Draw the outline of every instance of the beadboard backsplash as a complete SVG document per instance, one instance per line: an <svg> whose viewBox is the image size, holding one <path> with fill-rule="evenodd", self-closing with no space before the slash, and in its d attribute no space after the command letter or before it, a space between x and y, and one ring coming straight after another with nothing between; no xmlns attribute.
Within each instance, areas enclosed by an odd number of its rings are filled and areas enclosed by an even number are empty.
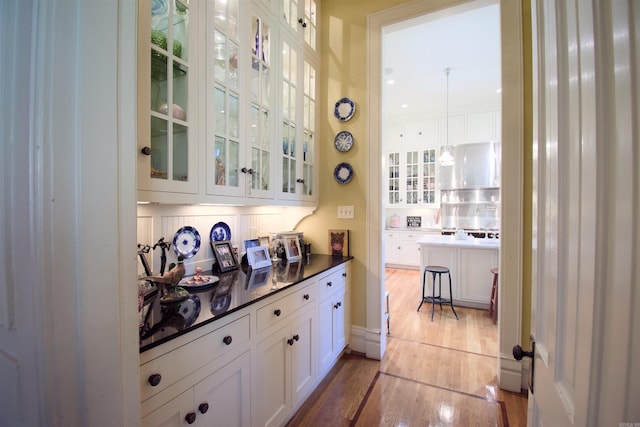
<svg viewBox="0 0 640 427"><path fill-rule="evenodd" d="M200 234L201 246L195 255L184 262L187 275L195 273L195 267L200 266L206 271L211 268L214 256L209 242L211 228L218 222L225 222L231 230L231 244L237 246L239 254L244 253L244 240L255 238L276 232L294 230L300 220L313 212L313 208L303 207L244 207L226 206L170 205L140 204L137 210L137 243L153 246L161 237L172 246L174 235L183 226L193 226ZM157 273L160 268L160 258L161 252L159 248L149 252L146 257L152 272ZM170 263L177 262L177 256L172 247L167 252L167 268ZM138 261L138 274L144 275L142 264Z"/></svg>

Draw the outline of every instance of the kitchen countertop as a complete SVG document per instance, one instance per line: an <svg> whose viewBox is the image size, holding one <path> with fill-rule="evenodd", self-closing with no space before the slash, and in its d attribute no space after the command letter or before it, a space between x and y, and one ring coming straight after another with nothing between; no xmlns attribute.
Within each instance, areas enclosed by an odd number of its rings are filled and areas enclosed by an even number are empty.
<svg viewBox="0 0 640 427"><path fill-rule="evenodd" d="M251 270L244 266L239 269L225 273L202 272L203 276L217 276L220 280L208 286L187 288L189 294L186 299L168 304L160 302L161 296L159 291L145 298L140 314L139 336L141 353L197 328L205 325L295 285L345 262L353 257L344 257L336 258L329 255L312 254L309 263L304 260L295 263L279 262L272 266L257 270Z"/></svg>
<svg viewBox="0 0 640 427"><path fill-rule="evenodd" d="M417 240L417 243L421 245L455 247L485 249L500 249L500 240L498 239L475 238L469 235L466 240L456 239L454 235L427 235Z"/></svg>
<svg viewBox="0 0 640 427"><path fill-rule="evenodd" d="M393 231L406 231L421 232L432 233L436 232L437 233L441 233L442 229L438 227L386 227L385 230L386 232Z"/></svg>

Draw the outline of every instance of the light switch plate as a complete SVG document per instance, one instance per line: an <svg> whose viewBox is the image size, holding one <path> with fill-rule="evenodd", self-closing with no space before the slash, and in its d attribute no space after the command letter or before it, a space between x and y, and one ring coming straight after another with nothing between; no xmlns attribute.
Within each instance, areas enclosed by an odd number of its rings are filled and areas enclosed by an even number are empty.
<svg viewBox="0 0 640 427"><path fill-rule="evenodd" d="M338 219L354 219L354 206L338 206L337 209L337 215Z"/></svg>

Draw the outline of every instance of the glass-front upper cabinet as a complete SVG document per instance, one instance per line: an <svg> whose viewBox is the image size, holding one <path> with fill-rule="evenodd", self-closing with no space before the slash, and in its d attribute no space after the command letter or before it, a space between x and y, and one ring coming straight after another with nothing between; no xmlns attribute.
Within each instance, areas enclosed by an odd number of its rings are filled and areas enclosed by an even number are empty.
<svg viewBox="0 0 640 427"><path fill-rule="evenodd" d="M422 149L422 204L435 204L437 200L436 187L436 149Z"/></svg>
<svg viewBox="0 0 640 427"><path fill-rule="evenodd" d="M190 23L194 15L194 9L188 0L142 0L139 4L140 24L138 38L139 47L138 110L140 157L138 176L139 190L197 193L196 154L195 138L196 126L190 112L194 110L192 96L195 61L192 57L194 35Z"/></svg>
<svg viewBox="0 0 640 427"><path fill-rule="evenodd" d="M439 204L436 181L436 149L430 148L390 152L385 155L387 193L386 206L403 206L434 205Z"/></svg>
<svg viewBox="0 0 640 427"><path fill-rule="evenodd" d="M401 204L400 195L400 152L392 152L387 154L387 184L388 192L387 205L392 206Z"/></svg>
<svg viewBox="0 0 640 427"><path fill-rule="evenodd" d="M317 49L318 2L317 0L280 0L282 3L282 12L281 16L284 21L285 26L299 38L303 40L306 47L315 52Z"/></svg>
<svg viewBox="0 0 640 427"><path fill-rule="evenodd" d="M281 44L282 60L281 99L282 112L281 133L280 169L282 173L280 191L280 198L299 200L317 200L316 188L316 170L315 163L316 149L315 145L317 104L316 94L317 88L316 67L309 61L305 60L293 43L283 39Z"/></svg>
<svg viewBox="0 0 640 427"><path fill-rule="evenodd" d="M271 61L272 25L259 15L239 16L239 0L216 0L209 4L208 21L214 25L207 25L208 38L207 67L208 84L207 89L211 91L208 98L207 129L207 191L212 194L239 197L268 197L272 195L271 158L272 144L273 74ZM243 46L240 37L246 42Z"/></svg>

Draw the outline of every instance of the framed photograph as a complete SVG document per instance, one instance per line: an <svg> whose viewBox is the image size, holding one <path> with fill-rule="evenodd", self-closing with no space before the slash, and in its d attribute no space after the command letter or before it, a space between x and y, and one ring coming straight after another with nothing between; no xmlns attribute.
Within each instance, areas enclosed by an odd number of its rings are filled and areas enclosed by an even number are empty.
<svg viewBox="0 0 640 427"><path fill-rule="evenodd" d="M259 244L260 246L264 246L268 248L270 247L270 236L268 235L264 235L266 236L259 236L258 238Z"/></svg>
<svg viewBox="0 0 640 427"><path fill-rule="evenodd" d="M212 247L217 264L218 268L220 272L224 272L235 269L239 267L238 261L233 248L230 241L216 241L211 243Z"/></svg>
<svg viewBox="0 0 640 427"><path fill-rule="evenodd" d="M259 240L257 239L250 239L248 240L244 240L245 250L248 254L248 248L260 246Z"/></svg>
<svg viewBox="0 0 640 427"><path fill-rule="evenodd" d="M254 269L258 269L271 266L271 261L269 253L267 247L261 246L256 246L252 247L247 247L247 260L249 265Z"/></svg>
<svg viewBox="0 0 640 427"><path fill-rule="evenodd" d="M301 248L299 240L297 236L288 236L284 239L285 241L285 247L286 257L288 261L293 261L300 260L302 256Z"/></svg>
<svg viewBox="0 0 640 427"><path fill-rule="evenodd" d="M349 230L328 230L329 238L329 254L335 257L344 257L349 256Z"/></svg>
<svg viewBox="0 0 640 427"><path fill-rule="evenodd" d="M292 283L301 279L301 272L302 262L292 262L287 264L285 272L285 281L288 283Z"/></svg>

